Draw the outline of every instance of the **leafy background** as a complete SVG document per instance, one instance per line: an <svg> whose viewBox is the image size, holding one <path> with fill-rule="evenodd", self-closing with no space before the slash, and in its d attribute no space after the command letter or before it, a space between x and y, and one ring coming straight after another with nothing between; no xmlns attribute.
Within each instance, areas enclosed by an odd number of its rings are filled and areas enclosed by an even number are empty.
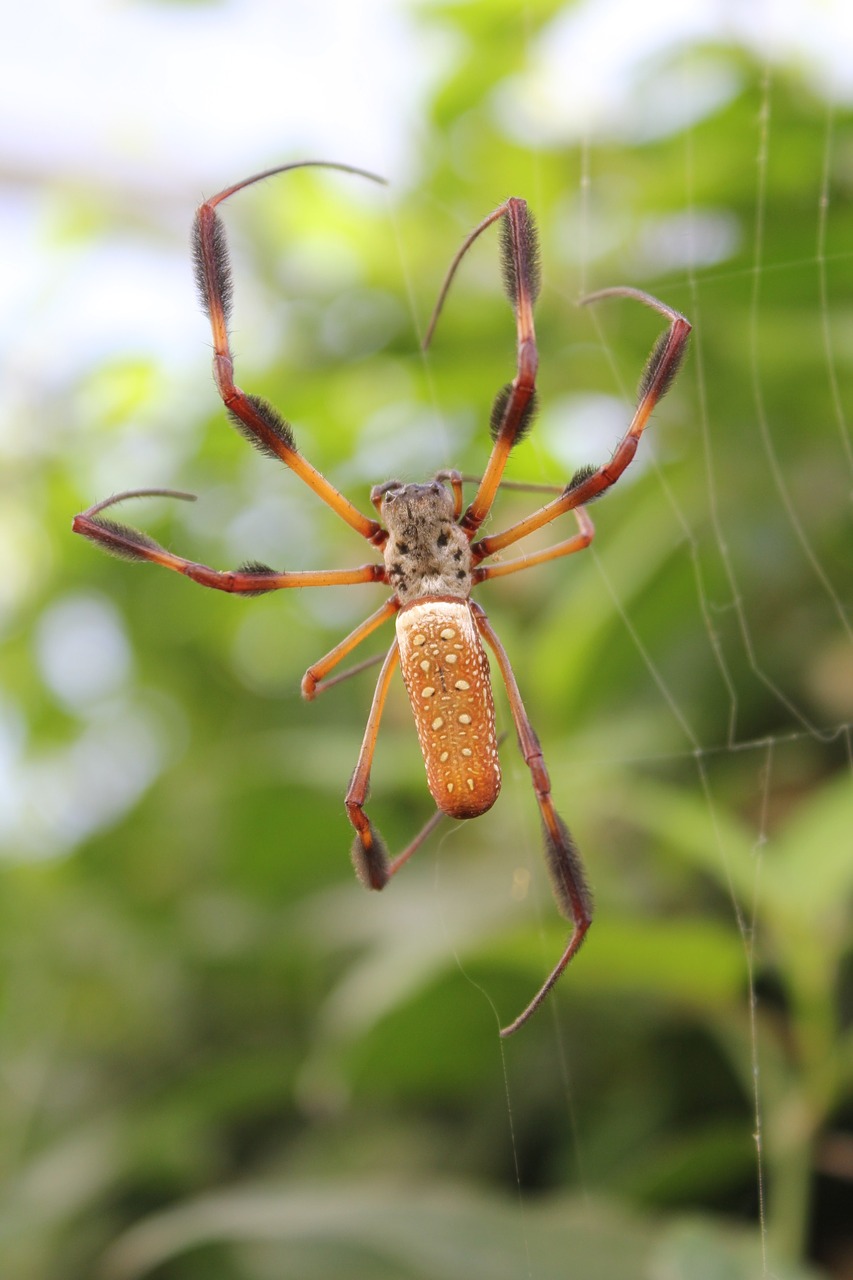
<svg viewBox="0 0 853 1280"><path fill-rule="evenodd" d="M577 465L606 456L627 420L656 319L628 302L577 312L582 290L622 282L652 290L695 320L693 355L655 420L633 472L594 510L599 538L587 554L484 588L481 597L512 656L548 761L558 804L584 848L598 907L589 941L546 1009L504 1047L495 1032L535 991L566 936L544 882L533 793L510 739L500 804L476 824L446 824L384 895L368 896L352 880L342 799L370 700L369 673L309 705L299 701L300 673L380 601L371 587L233 601L152 569L113 562L68 535L71 514L112 491L153 483L193 489L197 505L139 504L128 516L181 552L220 566L255 557L288 568L361 563L365 548L294 480L228 431L206 371L204 319L194 316L191 352L141 337L148 322L168 338L193 298L183 245L197 195L299 152L313 104L287 85L299 71L278 19L254 5L127 6L162 23L162 54L142 67L181 101L168 51L189 33L204 64L207 16L219 7L245 14L233 74L267 36L279 42L282 83L257 85L258 116L281 137L275 153L243 139L244 160L155 181L158 148L116 128L114 168L101 172L5 164L6 226L23 236L20 201L36 212L25 228L49 269L9 314L3 424L2 898L3 1276L263 1280L267 1277L794 1277L853 1274L853 1053L850 945L853 671L850 594L853 133L846 85L773 36L773 5L756 22L757 40L719 20L619 63L620 24L599 21L595 67L620 78L616 97L575 90L561 37L571 6L474 1L383 10L413 33L421 94L391 165L389 199L349 179L300 173L251 191L225 210L236 266L238 377L286 412L307 455L362 507L373 481L483 466L490 397L512 372L513 332L492 244L482 241L465 264L428 358L417 345L447 262L468 229L510 192L529 197L540 224L545 284L537 314L543 414L509 468L514 478L560 484ZM411 723L400 691L387 708L370 809L395 849L431 814ZM161 314L139 313L125 251L146 253ZM75 342L93 306L118 335L108 351ZM388 54L365 36L352 52L360 79L383 75ZM107 59L82 92L109 115L115 65ZM229 81L224 74L210 100L207 131L227 130ZM119 57L122 12L100 13L99 39ZM826 8L815 31L843 41L843 11ZM507 522L533 499L508 493L495 520ZM370 164L379 145L341 156L330 133L326 155ZM49 322L57 293L74 300L63 328ZM112 290L91 294L107 246ZM596 2L578 9L582 26L610 9Z"/></svg>

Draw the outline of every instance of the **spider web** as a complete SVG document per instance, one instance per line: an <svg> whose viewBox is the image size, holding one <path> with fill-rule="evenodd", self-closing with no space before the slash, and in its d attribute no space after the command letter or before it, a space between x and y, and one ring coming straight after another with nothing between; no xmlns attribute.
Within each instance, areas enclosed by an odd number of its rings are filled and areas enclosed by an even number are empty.
<svg viewBox="0 0 853 1280"><path fill-rule="evenodd" d="M732 544L744 531L727 525L729 504L715 443L718 390L709 380L703 317L721 314L712 294L732 280L747 294L742 359L748 370L749 399L739 407L751 430L742 447L760 461L764 491L761 503L786 546L792 568L819 612L821 644L836 657L839 683L849 679L853 633L849 610L849 566L829 560L821 547L821 506L789 472L789 454L780 443L777 410L767 403L767 287L776 295L808 271L817 292L828 418L808 425L823 464L845 476L848 496L853 479L853 444L844 404L843 379L836 347L836 310L830 282L840 254L829 249L830 218L844 153L832 105L827 105L822 130L810 140L822 153L819 186L811 192L814 244L794 260L767 259L767 226L774 213L768 191L768 170L786 144L786 130L774 134L775 69L768 59L757 92L751 263L745 269L703 268L691 252L683 270L684 308L694 325L691 370L697 408L695 435L704 473L704 505L699 515L687 505L665 463L654 460L654 443L645 437L640 448L649 452L662 499L668 505L692 563L695 605L725 698L713 731L700 724L687 696L671 682L666 653L633 618L634 604L622 598L605 542L619 514L611 507L602 519L602 535L589 551L600 583L684 744L669 754L668 763L692 762L741 942L746 974L755 1153L755 1180L763 1276L769 1275L764 1132L763 1036L759 975L766 970L768 956L760 954L764 867L778 854L780 801L796 761L815 752L831 773L846 772L853 782L850 718L846 714L826 724L815 708L821 699L807 698L767 652L768 635L754 611L743 569L749 548ZM741 807L752 827L752 901L746 899L733 869L725 807L719 795L718 775L732 765L741 779ZM594 148L588 136L581 141L579 273L582 293L592 286L592 206L596 181ZM684 204L687 226L696 225L705 134L691 127L684 136ZM570 1078L570 1057L554 1016L555 1049L582 1182L585 1161ZM630 407L633 397L618 359L610 350L605 319L593 315L598 340L609 354L620 397ZM512 1129L514 1104L523 1097L509 1061L505 1059L508 1121ZM756 699L764 705L765 728L756 737L742 727L753 722ZM660 765L659 757L631 755L639 770ZM612 765L626 764L617 749ZM542 920L551 908L542 901Z"/></svg>
<svg viewBox="0 0 853 1280"><path fill-rule="evenodd" d="M748 977L757 1191L763 1274L769 1275L763 1110L761 1002L756 983L756 943L759 938L764 863L773 859L776 826L770 811L781 758L790 746L797 752L809 740L824 747L842 740L851 773L850 722L819 723L813 711L765 663L761 627L755 627L721 510L722 504L712 447L714 390L706 378L702 324L704 290L713 280L688 267L689 312L696 326L693 354L711 534L728 586L728 606L736 620L736 631L754 681L762 685L779 711L780 726L754 740L741 736L741 692L729 655L732 645L722 642L716 620L720 607L704 581L702 540L664 472L659 470L659 481L683 531L694 562L696 597L708 639L729 702L728 729L724 743L704 740L668 683L665 668L648 651L612 587L600 559L602 579L662 697L686 738L730 890L732 909L742 941ZM801 565L828 606L827 631L849 646L853 639L849 613L837 584L838 572L825 564L812 531L817 507L797 502L776 439L776 424L766 402L763 349L764 293L769 271L785 273L786 263L766 263L765 234L768 217L767 172L775 143L773 129L773 72L768 64L762 79L755 172L754 243L748 329L748 353L755 434L749 446L761 449L777 515L787 527ZM735 889L711 765L720 756L754 760L753 845L755 894L751 911L743 906ZM850 433L844 409L833 339L832 311L828 290L827 232L835 141L832 107L826 113L821 184L814 211L815 251L811 261L820 293L821 332L827 377L838 434L835 464L853 477ZM697 159L692 133L686 135L685 201L688 211L694 206Z"/></svg>

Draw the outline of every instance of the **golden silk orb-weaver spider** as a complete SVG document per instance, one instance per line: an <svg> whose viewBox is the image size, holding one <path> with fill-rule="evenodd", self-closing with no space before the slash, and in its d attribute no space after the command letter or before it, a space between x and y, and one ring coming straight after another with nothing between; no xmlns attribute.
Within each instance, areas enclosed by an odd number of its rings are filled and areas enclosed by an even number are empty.
<svg viewBox="0 0 853 1280"><path fill-rule="evenodd" d="M381 520L366 517L299 453L289 424L266 402L235 385L228 329L233 286L223 225L216 210L231 195L263 179L306 165L336 169L382 183L376 175L340 163L309 161L272 168L227 188L198 207L193 228L193 249L198 290L212 328L214 381L233 425L260 451L282 461L383 558L354 569L277 572L257 562L221 572L171 553L147 535L102 514L124 499L156 495L192 498L172 490L140 489L117 494L75 517L72 528L117 556L161 565L210 588L250 596L287 588L385 582L393 591L388 600L304 674L301 692L309 700L351 672L328 679L329 673L385 621L396 618L396 636L384 659L345 804L355 835L352 852L356 872L366 887L381 890L415 851L441 815L462 819L484 814L494 803L502 785L486 644L491 649L506 688L511 714L541 815L547 860L558 908L571 923L571 935L557 963L531 1002L500 1034L507 1037L534 1013L578 950L592 920L592 903L578 849L553 804L548 772L505 649L471 593L479 584L566 556L588 547L595 529L583 506L613 485L630 463L651 413L674 379L685 352L691 326L683 316L644 292L629 287L606 288L581 300L585 303L616 297L633 299L661 313L669 325L654 346L641 379L637 408L608 463L581 468L551 502L503 531L476 537L492 508L510 452L528 430L534 417L538 358L532 313L541 280L535 228L525 200L513 196L496 208L469 234L451 262L424 340L428 346L457 267L476 239L493 223L500 222L504 284L517 322L517 359L514 379L499 391L491 412L492 449L471 503L464 507L462 474L450 469L423 485L391 480L374 487L369 497ZM409 696L437 814L401 854L392 859L365 809L373 755L391 678L398 663ZM578 532L545 550L489 564L491 557L570 511Z"/></svg>

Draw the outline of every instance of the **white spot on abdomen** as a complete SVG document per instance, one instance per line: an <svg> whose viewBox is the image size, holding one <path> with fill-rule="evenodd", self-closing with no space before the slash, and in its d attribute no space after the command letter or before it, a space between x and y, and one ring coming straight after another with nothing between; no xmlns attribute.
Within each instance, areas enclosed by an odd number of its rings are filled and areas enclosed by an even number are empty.
<svg viewBox="0 0 853 1280"><path fill-rule="evenodd" d="M396 627L402 673L411 703L425 764L430 791L438 807L452 817L463 818L476 816L491 808L500 790L501 776L497 754L492 745L495 741L494 710L487 657L467 600L425 599L405 607L397 614ZM429 684L422 656L425 644L430 651Z"/></svg>

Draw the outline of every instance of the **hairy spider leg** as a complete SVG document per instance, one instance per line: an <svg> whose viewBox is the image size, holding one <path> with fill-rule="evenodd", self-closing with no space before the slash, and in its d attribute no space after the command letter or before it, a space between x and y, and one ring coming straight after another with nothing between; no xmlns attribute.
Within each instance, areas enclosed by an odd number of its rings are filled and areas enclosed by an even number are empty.
<svg viewBox="0 0 853 1280"><path fill-rule="evenodd" d="M501 642L480 606L471 604L476 625L496 657L506 689L522 755L531 773L531 779L541 816L547 861L556 900L562 914L572 922L573 928L569 941L557 964L531 1002L500 1034L505 1038L517 1031L539 1007L579 949L592 921L592 896L586 882L580 854L568 829L553 805L549 777L538 739L526 712L509 658Z"/></svg>
<svg viewBox="0 0 853 1280"><path fill-rule="evenodd" d="M534 567L585 549L591 544L595 531L593 523L584 507L575 507L573 512L578 525L579 532L569 539L540 551L523 555L491 565L480 565L473 570L474 584L508 575Z"/></svg>
<svg viewBox="0 0 853 1280"><path fill-rule="evenodd" d="M346 794L345 803L348 816L356 832L352 848L352 860L357 875L366 888L383 889L391 874L391 866L384 841L363 810L368 795L370 775L382 713L387 696L391 678L400 658L396 637L386 656L379 675L358 759Z"/></svg>
<svg viewBox="0 0 853 1280"><path fill-rule="evenodd" d="M214 351L213 370L215 383L233 425L262 453L279 458L348 524L374 545L381 547L387 537L380 524L364 515L298 452L291 427L268 402L239 388L235 382L228 330L233 293L233 285L224 226L215 208L236 192L273 175L305 167L322 167L355 174L381 184L385 180L370 172L347 165L320 161L306 161L277 167L255 175L222 191L199 206L194 220L192 243L199 297L211 324Z"/></svg>
<svg viewBox="0 0 853 1280"><path fill-rule="evenodd" d="M387 581L384 566L378 563L371 563L352 569L311 570L288 572L276 572L267 566L254 562L244 564L236 571L220 571L169 552L146 533L101 515L104 510L126 500L140 497L165 496L187 500L194 497L177 491L144 489L123 492L99 503L74 517L71 529L99 545L106 551L125 560L151 562L183 575L205 587L236 594L251 596L264 594L271 591L297 587L318 587Z"/></svg>
<svg viewBox="0 0 853 1280"><path fill-rule="evenodd" d="M691 326L685 317L647 293L629 287L614 287L593 293L582 300L582 305L613 297L627 297L638 301L667 317L670 323L653 348L640 381L638 405L627 430L608 463L597 468L589 467L580 469L556 499L504 531L484 538L473 544L471 550L475 564L530 534L563 514L597 498L616 482L634 457L640 437L655 407L671 386L686 352Z"/></svg>
<svg viewBox="0 0 853 1280"><path fill-rule="evenodd" d="M470 540L491 511L511 449L524 438L532 423L536 407L535 382L538 364L533 312L540 285L539 250L535 224L525 200L511 197L495 209L468 235L452 261L444 281L423 342L424 349L429 345L451 284L461 260L477 238L497 220L503 219L500 242L504 285L515 313L517 333L517 366L515 378L499 391L493 403L490 422L493 447L474 498L459 523Z"/></svg>

